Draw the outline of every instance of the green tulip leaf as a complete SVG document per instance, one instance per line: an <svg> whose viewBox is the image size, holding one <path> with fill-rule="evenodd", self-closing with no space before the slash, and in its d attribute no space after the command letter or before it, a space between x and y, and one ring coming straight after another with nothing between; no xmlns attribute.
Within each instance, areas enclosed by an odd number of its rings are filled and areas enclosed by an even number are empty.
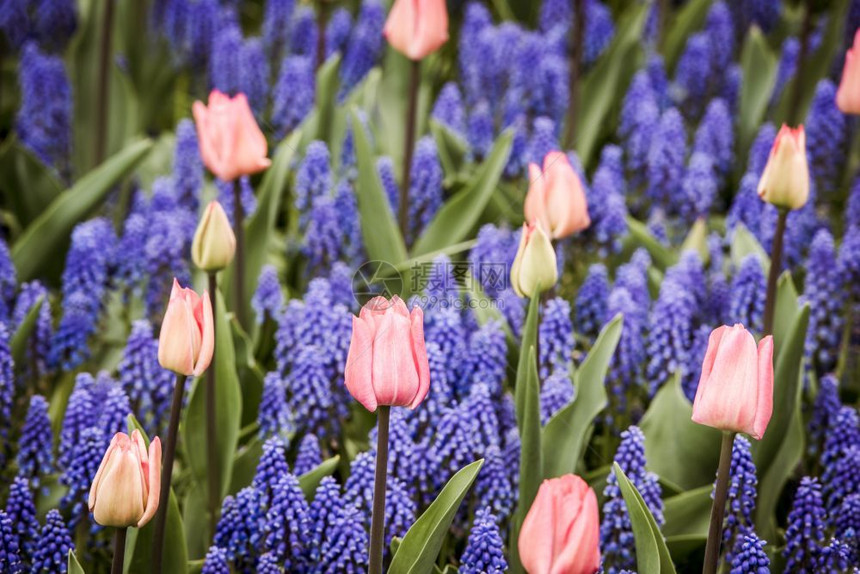
<svg viewBox="0 0 860 574"><path fill-rule="evenodd" d="M19 226L27 226L43 212L62 191L64 187L51 167L45 165L27 148L10 135L0 148L0 189L8 207L15 216Z"/></svg>
<svg viewBox="0 0 860 574"><path fill-rule="evenodd" d="M776 79L777 67L777 58L768 45L767 40L756 25L749 29L741 54L742 81L741 86L738 129L739 149L743 151L741 157L746 157L746 153L753 140L766 113Z"/></svg>
<svg viewBox="0 0 860 574"><path fill-rule="evenodd" d="M658 241L648 229L646 225L631 217L627 218L628 229L634 242L645 248L651 257L654 265L660 270L664 271L676 263L679 258L676 253Z"/></svg>
<svg viewBox="0 0 860 574"><path fill-rule="evenodd" d="M713 0L690 0L681 7L673 19L666 25L665 36L661 50L667 72L673 72L677 61L685 47L688 39L691 34L703 26L709 9Z"/></svg>
<svg viewBox="0 0 860 574"><path fill-rule="evenodd" d="M338 51L319 67L317 75L315 102L317 125L316 139L326 142L330 145L331 141L337 96L339 88L339 79L338 72L340 68L341 58Z"/></svg>
<svg viewBox="0 0 860 574"><path fill-rule="evenodd" d="M666 499L664 507L664 525L662 530L667 539L673 536L691 535L706 538L708 533L709 524L712 501L711 494L713 490L713 485L709 484L698 488L686 491Z"/></svg>
<svg viewBox="0 0 860 574"><path fill-rule="evenodd" d="M537 348L538 326L540 309L539 296L530 299L527 316L522 328L521 335L519 358L514 390L515 398L515 408L520 435L524 432L523 417L527 407L526 403L528 390L529 364L529 357L532 349Z"/></svg>
<svg viewBox="0 0 860 574"><path fill-rule="evenodd" d="M336 455L324 461L315 468L297 478L305 496L308 501L312 500L315 494L317 488L322 479L333 474L337 469L340 462L340 456Z"/></svg>
<svg viewBox="0 0 860 574"><path fill-rule="evenodd" d="M769 271L770 259L767 253L752 233L746 227L743 223L738 222L732 231L730 250L732 265L736 268L740 268L745 258L749 255L753 254L758 258L765 274Z"/></svg>
<svg viewBox="0 0 860 574"><path fill-rule="evenodd" d="M448 482L434 501L409 529L401 542L388 570L388 574L423 574L432 572L437 558L452 521L462 501L478 474L484 459L480 459L459 470Z"/></svg>
<svg viewBox="0 0 860 574"><path fill-rule="evenodd" d="M468 143L463 140L461 136L451 130L448 126L431 119L429 123L430 131L434 137L438 152L441 165L448 181L455 177L463 167L468 149Z"/></svg>
<svg viewBox="0 0 860 574"><path fill-rule="evenodd" d="M68 574L85 574L85 572L72 549L70 549L68 553L67 562L67 570Z"/></svg>
<svg viewBox="0 0 860 574"><path fill-rule="evenodd" d="M177 501L172 488L170 492L165 534L162 565L164 574L184 574L188 558L186 548L185 529ZM134 540L134 545L131 553L127 553L126 558L127 571L131 573L152 571L153 544L155 524L155 518L142 528L137 530ZM133 530L129 529L129 539Z"/></svg>
<svg viewBox="0 0 860 574"><path fill-rule="evenodd" d="M574 374L575 398L552 417L543 430L543 478L552 478L575 472L586 445L589 430L595 417L603 410L607 403L607 396L605 388L605 378L623 329L623 317L619 314L604 326L598 338L580 367Z"/></svg>
<svg viewBox="0 0 860 574"><path fill-rule="evenodd" d="M46 303L44 296L36 301L28 311L24 318L19 325L10 342L10 347L13 361L16 365L23 366L26 360L27 350L30 343L32 334L37 322L42 305Z"/></svg>

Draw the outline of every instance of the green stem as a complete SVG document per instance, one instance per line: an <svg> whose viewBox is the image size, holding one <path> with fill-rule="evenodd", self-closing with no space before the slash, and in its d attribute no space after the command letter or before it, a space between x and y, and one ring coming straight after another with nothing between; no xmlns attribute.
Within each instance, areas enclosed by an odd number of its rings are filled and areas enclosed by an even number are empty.
<svg viewBox="0 0 860 574"><path fill-rule="evenodd" d="M210 536L214 536L220 504L220 472L219 455L217 445L216 385L216 372L215 365L216 357L213 350L212 362L206 372L206 398L205 402L206 416L207 450L208 494L209 516ZM210 295L212 299L213 307L217 308L215 299L217 295L217 276L216 272L209 272L208 277Z"/></svg>
<svg viewBox="0 0 860 574"><path fill-rule="evenodd" d="M402 237L406 240L408 227L409 190L411 182L411 166L414 149L418 95L420 84L420 60L411 60L410 65L410 78L405 133L402 185L400 189L398 219Z"/></svg>
<svg viewBox="0 0 860 574"><path fill-rule="evenodd" d="M97 106L97 122L95 163L99 164L105 159L107 139L107 124L109 101L109 74L113 27L113 13L115 0L105 0L102 37L100 53Z"/></svg>
<svg viewBox="0 0 860 574"><path fill-rule="evenodd" d="M705 553L705 558L703 568L703 574L716 574L718 566L723 529L723 521L725 510L729 478L732 450L734 439L736 433L726 431L722 432L722 440L718 472L710 520L709 530Z"/></svg>
<svg viewBox="0 0 860 574"><path fill-rule="evenodd" d="M390 410L390 406L378 406L377 446L375 479L370 540L369 561L368 574L382 574L384 535L385 502L387 475L388 442Z"/></svg>
<svg viewBox="0 0 860 574"><path fill-rule="evenodd" d="M326 43L326 30L328 13L327 8L327 2L324 0L317 3L317 28L316 65L317 70L322 66L325 61Z"/></svg>
<svg viewBox="0 0 860 574"><path fill-rule="evenodd" d="M161 574L163 547L171 483L176 447L178 428L187 376L177 373L172 401L167 437L165 443L158 513L155 520L155 528L153 540L153 558L152 565L154 574Z"/></svg>
<svg viewBox="0 0 860 574"><path fill-rule="evenodd" d="M244 215L243 206L241 200L241 182L237 178L233 183L234 213L234 232L236 239L236 247L234 273L235 300L235 316L240 326L246 327L245 314L245 302L246 302L244 289L245 285L245 256ZM214 297L214 290L211 295Z"/></svg>
<svg viewBox="0 0 860 574"><path fill-rule="evenodd" d="M116 527L114 535L114 551L111 574L122 574L124 567L124 560L126 541L127 527Z"/></svg>
<svg viewBox="0 0 860 574"><path fill-rule="evenodd" d="M569 149L573 147L576 134L576 117L579 112L580 93L579 86L584 48L585 24L586 26L585 0L572 0L573 4L574 24L572 28L572 51L569 86L569 103L566 121L566 132L564 142Z"/></svg>
<svg viewBox="0 0 860 574"><path fill-rule="evenodd" d="M810 7L807 2L803 2L803 21L801 33L801 43L794 77L794 81L788 113L788 117L790 125L796 125L800 123L800 112L802 92L805 84L804 74L806 61L808 58L809 47L812 30L812 15Z"/></svg>
<svg viewBox="0 0 860 574"><path fill-rule="evenodd" d="M773 331L773 327L775 311L777 281L781 270L784 235L787 221L788 210L780 208L775 232L773 240L771 259L767 285L765 310L764 319L764 335L770 335Z"/></svg>

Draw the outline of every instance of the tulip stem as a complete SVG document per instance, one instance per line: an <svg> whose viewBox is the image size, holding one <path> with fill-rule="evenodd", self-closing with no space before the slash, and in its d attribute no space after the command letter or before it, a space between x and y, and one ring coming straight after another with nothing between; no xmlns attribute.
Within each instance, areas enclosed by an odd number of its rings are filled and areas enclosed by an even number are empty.
<svg viewBox="0 0 860 574"><path fill-rule="evenodd" d="M810 40L812 32L812 15L810 7L807 2L803 2L803 19L800 43L800 49L797 61L796 70L788 114L789 124L796 125L801 122L799 117L800 111L803 88L806 82L804 78L805 64L808 56Z"/></svg>
<svg viewBox="0 0 860 574"><path fill-rule="evenodd" d="M723 529L723 521L725 510L733 445L735 432L723 431L722 438L719 465L710 521L709 532L706 545L703 574L716 574L718 565Z"/></svg>
<svg viewBox="0 0 860 574"><path fill-rule="evenodd" d="M402 184L400 189L398 217L402 237L406 242L408 227L409 192L411 181L411 167L415 141L417 107L420 82L420 60L411 60L410 77L405 133Z"/></svg>
<svg viewBox="0 0 860 574"><path fill-rule="evenodd" d="M764 318L764 335L770 335L773 331L773 327L775 311L777 281L782 267L782 257L784 237L787 222L788 210L780 208L775 232L773 240L770 267L768 277Z"/></svg>
<svg viewBox="0 0 860 574"><path fill-rule="evenodd" d="M176 447L178 428L187 376L177 374L174 388L167 437L164 450L164 459L163 463L159 506L155 522L155 528L153 542L153 574L160 574L162 570L162 559L166 522L169 504L169 499Z"/></svg>
<svg viewBox="0 0 860 574"><path fill-rule="evenodd" d="M205 402L206 416L207 448L208 492L210 536L214 536L220 503L220 468L217 444L216 389L215 353L213 350L212 362L206 372L206 398ZM210 272L208 276L210 293L215 307L217 310L217 278L215 272ZM215 331L215 324L213 321L213 335L217 335Z"/></svg>
<svg viewBox="0 0 860 574"><path fill-rule="evenodd" d="M233 182L234 216L234 232L236 240L236 248L234 274L235 300L235 316L240 326L246 327L244 308L245 302L244 284L245 278L245 267L244 208L241 199L241 183L238 178ZM214 298L214 289L212 292Z"/></svg>
<svg viewBox="0 0 860 574"><path fill-rule="evenodd" d="M386 493L390 406L378 406L377 444L376 463L372 519L370 538L369 563L368 574L382 574L382 568L384 533L385 503Z"/></svg>
<svg viewBox="0 0 860 574"><path fill-rule="evenodd" d="M109 73L113 26L113 15L115 0L106 0L104 4L103 25L99 65L99 72L97 106L97 125L95 159L95 164L100 164L104 159L106 153L109 86Z"/></svg>
<svg viewBox="0 0 860 574"><path fill-rule="evenodd" d="M572 0L573 4L574 24L572 28L572 53L570 69L569 92L569 104L567 112L565 142L567 148L573 148L576 133L576 117L579 111L580 92L578 83L581 71L584 48L584 41L586 21L585 0Z"/></svg>
<svg viewBox="0 0 860 574"><path fill-rule="evenodd" d="M127 527L116 527L114 534L114 552L111 573L114 574L123 574L127 529Z"/></svg>

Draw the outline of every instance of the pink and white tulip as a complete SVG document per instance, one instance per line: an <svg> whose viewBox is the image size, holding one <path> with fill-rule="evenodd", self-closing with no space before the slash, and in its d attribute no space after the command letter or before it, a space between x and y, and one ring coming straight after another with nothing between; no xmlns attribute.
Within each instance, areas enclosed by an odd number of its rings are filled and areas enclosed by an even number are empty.
<svg viewBox="0 0 860 574"><path fill-rule="evenodd" d="M567 155L562 152L556 151L547 154L544 159L542 168L535 163L529 164L529 174L530 184L524 207L526 221L530 222L539 221L554 240L563 238L588 228L590 224L587 201L582 183L579 176L570 164Z"/></svg>
<svg viewBox="0 0 860 574"><path fill-rule="evenodd" d="M838 107L843 113L856 115L860 114L860 29L855 33L853 46L846 51L845 58L841 81L836 96L836 102Z"/></svg>
<svg viewBox="0 0 860 574"><path fill-rule="evenodd" d="M751 333L739 324L732 327L721 326L711 333L693 406L692 421L726 431L743 432L758 440L762 439L772 414L773 404L773 336L766 336L757 345Z"/></svg>
<svg viewBox="0 0 860 574"><path fill-rule="evenodd" d="M133 430L131 437L121 432L115 434L105 454L91 486L88 501L88 506L98 525L122 528L133 526L139 528L148 523L155 514L159 505L161 478L161 441L157 436L151 441L148 451L139 430Z"/></svg>
<svg viewBox="0 0 860 574"><path fill-rule="evenodd" d="M560 477L543 481L522 526L518 540L518 548L521 562L528 574L594 574L600 568L599 535L599 516L596 494L580 476L569 474Z"/></svg>
<svg viewBox="0 0 860 574"><path fill-rule="evenodd" d="M214 351L214 316L208 292L204 291L202 297L190 288L182 288L175 278L174 283L161 328L158 351L159 362L163 368L188 376L198 376L204 372L211 362Z"/></svg>
<svg viewBox="0 0 860 574"><path fill-rule="evenodd" d="M448 15L445 0L395 0L385 24L383 33L390 45L410 59L416 61L423 59L440 48L448 39Z"/></svg>
<svg viewBox="0 0 860 574"><path fill-rule="evenodd" d="M430 375L423 330L423 310L417 306L409 312L404 302L396 294L390 301L382 297L375 297L361 309L359 317L353 317L352 336L348 353L345 374L345 384L351 395L369 411L374 412L378 406L407 406L413 409L423 401L429 391Z"/></svg>
<svg viewBox="0 0 860 574"><path fill-rule="evenodd" d="M806 139L803 125L793 129L783 124L775 139L767 163L758 185L758 194L762 200L772 204L779 208L795 210L804 206L808 200L810 183L806 152Z"/></svg>
<svg viewBox="0 0 860 574"><path fill-rule="evenodd" d="M195 101L192 110L196 125L201 157L203 162L210 171L221 180L229 182L242 176L257 173L269 167L271 162L267 157L267 143L254 118L245 95L241 93L232 98L214 89L210 94L208 107L200 101Z"/></svg>

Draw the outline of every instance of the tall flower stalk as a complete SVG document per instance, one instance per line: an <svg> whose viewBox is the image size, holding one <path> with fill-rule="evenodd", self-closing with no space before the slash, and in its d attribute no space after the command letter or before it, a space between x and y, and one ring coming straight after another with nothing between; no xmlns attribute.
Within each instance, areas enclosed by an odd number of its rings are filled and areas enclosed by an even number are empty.
<svg viewBox="0 0 860 574"><path fill-rule="evenodd" d="M97 121L95 163L99 164L104 160L106 153L108 125L110 74L110 59L112 51L113 18L115 0L105 0L102 27L102 34L99 58L99 66L97 107Z"/></svg>

